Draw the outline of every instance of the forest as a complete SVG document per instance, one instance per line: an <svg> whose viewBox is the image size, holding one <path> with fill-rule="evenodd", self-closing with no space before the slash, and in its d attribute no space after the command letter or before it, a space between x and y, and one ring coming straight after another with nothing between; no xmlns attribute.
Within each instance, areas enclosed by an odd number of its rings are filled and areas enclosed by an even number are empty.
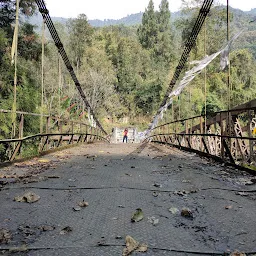
<svg viewBox="0 0 256 256"><path fill-rule="evenodd" d="M150 0L142 16L142 23L128 26L124 25L111 25L100 27L93 27L88 21L86 14L80 14L77 18L68 20L66 24L56 22L55 26L88 100L97 117L109 133L114 126L124 126L121 120L128 119L128 125L136 126L141 130L146 129L159 107L161 103L179 60L184 46L194 24L203 0L195 0L193 9L189 5L189 1L184 1L180 16L173 21L168 0L162 0L159 8L154 7L154 1ZM18 41L17 68L17 110L26 112L39 113L77 120L87 120L88 112L71 79L46 28L42 32L43 24L38 31L35 25L28 23L26 17L33 16L38 12L36 4L33 0L21 0L20 5L20 20ZM230 8L229 19L229 38L244 27L244 33L234 43L230 55L230 89L227 85L227 68L221 71L219 58L213 61L202 74L198 75L174 102L165 114L163 122L186 118L204 113L206 107L207 114L228 108L228 96L230 93L230 108L256 98L256 26L253 20L253 13L247 13ZM5 0L0 2L0 109L11 110L13 105L14 66L11 60L11 51L14 31L15 15L15 0ZM191 62L216 52L227 43L227 17L225 7L214 5L211 10L192 50L186 67L181 76L191 68ZM11 116L0 112L0 139L11 137L12 125ZM32 133L39 124L29 120L26 123L25 133ZM42 63L42 45L44 46L43 67ZM42 79L44 84L43 93L43 101L41 101L42 94Z"/></svg>

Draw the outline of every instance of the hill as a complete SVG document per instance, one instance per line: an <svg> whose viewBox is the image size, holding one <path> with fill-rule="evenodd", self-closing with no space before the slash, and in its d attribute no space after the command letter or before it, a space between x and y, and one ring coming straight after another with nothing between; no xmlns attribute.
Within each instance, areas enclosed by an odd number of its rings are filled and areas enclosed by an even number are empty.
<svg viewBox="0 0 256 256"><path fill-rule="evenodd" d="M119 25L124 24L122 25L128 26L137 25L141 23L143 12L139 12L141 13L132 14L127 16L120 19L112 19L98 20L100 19L89 20L89 23L94 27L101 27L113 25ZM230 11L234 14L234 18L235 26L239 26L240 21L245 21L251 19L255 16L256 16L256 8L253 9L249 11L244 12L238 9L230 8ZM26 20L28 21L28 22L39 27L41 27L42 19L41 15L42 14L38 13ZM58 17L52 17L53 22L58 22L64 25L66 24L69 19L70 18ZM171 15L172 21L174 21L180 17L182 15L180 11L176 12L173 12ZM225 8L225 6L221 6L218 8Z"/></svg>
<svg viewBox="0 0 256 256"><path fill-rule="evenodd" d="M113 25L120 25L122 24L126 26L131 26L140 24L142 19L143 13L144 12L139 12L141 13L132 14L127 16L120 19L112 19L98 20L100 19L89 20L89 23L94 27L101 27ZM25 20L32 24L38 27L39 28L41 28L42 20L41 14L37 12L37 14ZM70 18L56 17L51 17L53 21L53 22L57 22L62 24L65 25L69 19ZM172 19L174 20L178 18L181 15L180 12L175 12L173 13L172 14Z"/></svg>
<svg viewBox="0 0 256 256"><path fill-rule="evenodd" d="M246 48L250 49L256 59L256 46L255 42L256 38L256 22L249 22L255 19L256 13L256 8L246 12L230 7L230 11L232 14L233 19L231 23L231 29L234 31L238 31L245 28L244 36L239 38L235 44L233 48ZM93 20L89 20L89 23L94 27L102 27L114 25L119 25L132 26L140 24L142 20L143 12L139 12L141 13L132 14L117 20L113 19L109 19L101 20L97 19ZM37 32L41 31L42 19L41 14L39 13L25 20L34 25L37 26ZM53 22L57 22L66 25L69 19L61 17L52 17ZM180 12L175 12L171 14L172 23L176 20L181 17L182 13ZM226 6L220 6L216 8L226 9ZM175 31L176 35L179 34L179 31ZM175 25L173 28L175 29Z"/></svg>

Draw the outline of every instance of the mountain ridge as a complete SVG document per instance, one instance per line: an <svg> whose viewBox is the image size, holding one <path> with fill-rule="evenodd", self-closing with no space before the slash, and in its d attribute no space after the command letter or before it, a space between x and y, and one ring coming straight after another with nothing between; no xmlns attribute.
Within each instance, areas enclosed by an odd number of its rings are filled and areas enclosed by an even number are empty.
<svg viewBox="0 0 256 256"><path fill-rule="evenodd" d="M132 26L141 24L143 13L144 12L140 12L138 13L127 15L127 16L120 19L106 19L102 20L98 19L88 20L89 23L94 27L101 27L115 25L119 25ZM28 22L40 28L42 23L42 18L40 13L38 13L30 18L24 19ZM235 12L239 14L243 13L243 14L251 16L256 16L256 8L254 8L249 11L242 11L242 10L230 7L230 11ZM64 25L66 25L67 21L74 18L54 17L52 16L53 23L54 22L58 22ZM178 12L173 12L171 13L171 17L172 21L174 21L182 15L181 11L176 11ZM226 6L220 6L222 8Z"/></svg>
<svg viewBox="0 0 256 256"><path fill-rule="evenodd" d="M115 25L121 25L130 26L137 25L141 23L143 14L145 12L138 12L140 13L131 14L119 19L103 19L105 20L96 19L88 20L89 24L94 27L101 27ZM37 14L31 17L24 19L28 22L36 26L41 27L42 22L42 18L40 13L37 13ZM65 25L67 21L74 18L57 17L51 16L53 22L58 22ZM181 16L181 11L176 11L178 12L172 12L171 15L172 20L176 20L177 18Z"/></svg>

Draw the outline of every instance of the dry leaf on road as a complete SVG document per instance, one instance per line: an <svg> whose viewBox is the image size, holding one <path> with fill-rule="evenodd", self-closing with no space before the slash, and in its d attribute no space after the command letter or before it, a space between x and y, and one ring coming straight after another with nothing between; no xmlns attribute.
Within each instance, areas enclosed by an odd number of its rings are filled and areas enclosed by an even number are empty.
<svg viewBox="0 0 256 256"><path fill-rule="evenodd" d="M51 161L47 159L38 159L38 162L43 163L49 163Z"/></svg>
<svg viewBox="0 0 256 256"><path fill-rule="evenodd" d="M86 207L90 204L87 202L86 203L83 199L83 201L78 203L79 206L82 207Z"/></svg>
<svg viewBox="0 0 256 256"><path fill-rule="evenodd" d="M229 255L232 256L246 256L246 254L242 252L236 251L233 252Z"/></svg>
<svg viewBox="0 0 256 256"><path fill-rule="evenodd" d="M151 216L153 217L148 217L148 221L154 226L155 226L159 223L159 219L155 218L157 217Z"/></svg>
<svg viewBox="0 0 256 256"><path fill-rule="evenodd" d="M141 208L137 208L135 212L133 214L131 218L131 222L136 222L141 221L144 217L144 216L143 212Z"/></svg>
<svg viewBox="0 0 256 256"><path fill-rule="evenodd" d="M60 231L60 235L64 235L72 231L73 229L69 226L67 226Z"/></svg>
<svg viewBox="0 0 256 256"><path fill-rule="evenodd" d="M138 248L139 244L139 242L138 242L130 236L126 236L125 243L126 241L126 248L124 248L123 252L123 256L127 256L128 255L136 249Z"/></svg>
<svg viewBox="0 0 256 256"><path fill-rule="evenodd" d="M126 256L130 255L133 251L142 252L146 252L148 248L148 246L144 243L141 244L135 240L135 239L130 236L126 236L125 243L126 241L126 248L124 248L123 253L123 254L121 255Z"/></svg>
<svg viewBox="0 0 256 256"><path fill-rule="evenodd" d="M40 198L41 197L33 192L28 192L23 195L21 196L16 196L14 199L14 201L21 202L33 203L39 200Z"/></svg>
<svg viewBox="0 0 256 256"><path fill-rule="evenodd" d="M171 214L175 214L179 213L179 209L175 207L171 207L170 209L169 207L169 212L173 213Z"/></svg>
<svg viewBox="0 0 256 256"><path fill-rule="evenodd" d="M148 248L147 244L143 243L141 244L140 244L138 248L135 250L138 252L146 252Z"/></svg>

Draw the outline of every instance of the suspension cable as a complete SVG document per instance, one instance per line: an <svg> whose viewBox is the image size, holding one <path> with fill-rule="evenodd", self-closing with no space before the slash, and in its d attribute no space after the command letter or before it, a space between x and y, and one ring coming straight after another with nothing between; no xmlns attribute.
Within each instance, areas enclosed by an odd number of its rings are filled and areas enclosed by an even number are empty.
<svg viewBox="0 0 256 256"><path fill-rule="evenodd" d="M36 0L36 3L43 18L44 19L47 26L57 48L73 80L80 95L86 106L90 109L90 113L91 113L97 125L102 131L105 134L107 134L98 120L95 115L93 110L88 101L81 87L81 85L76 75L67 55L63 45L60 39L55 27L49 14L49 12L43 0Z"/></svg>
<svg viewBox="0 0 256 256"><path fill-rule="evenodd" d="M184 67L189 55L191 50L195 44L198 35L204 23L205 19L209 12L212 4L214 0L204 0L204 2L199 12L197 19L189 37L185 44L185 48L178 64L176 68L175 72L167 90L163 100L160 106L160 108L157 114L160 114L161 108L166 105L169 95L172 91Z"/></svg>

